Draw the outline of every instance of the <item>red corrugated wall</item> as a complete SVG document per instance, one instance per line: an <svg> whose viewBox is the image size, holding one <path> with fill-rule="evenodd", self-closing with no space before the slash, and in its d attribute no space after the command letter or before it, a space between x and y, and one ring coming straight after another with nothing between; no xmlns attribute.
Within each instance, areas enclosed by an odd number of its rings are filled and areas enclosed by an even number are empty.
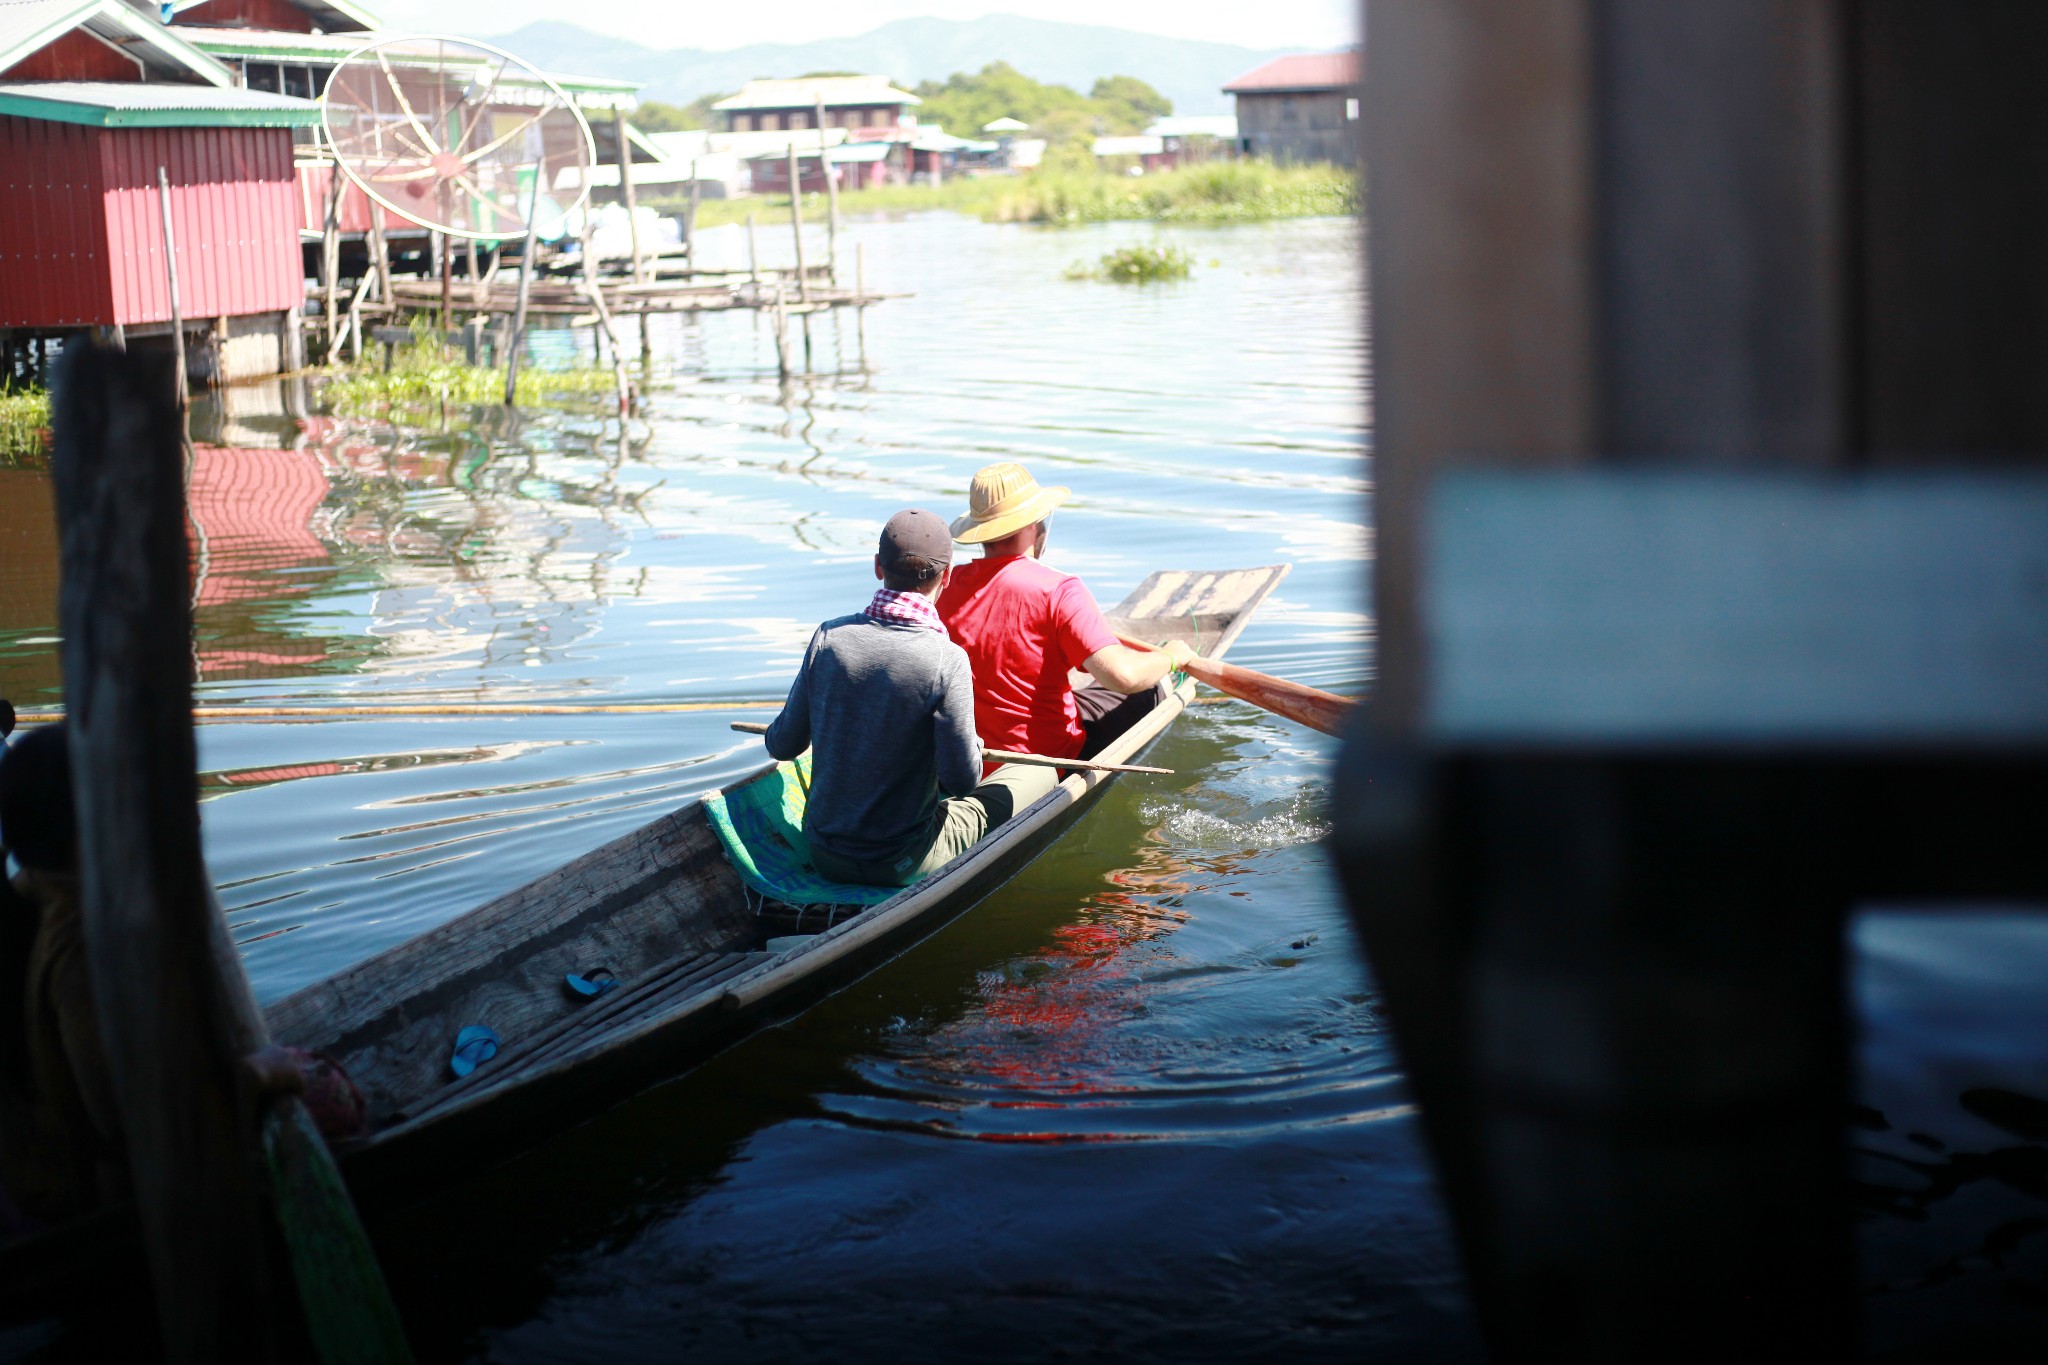
<svg viewBox="0 0 2048 1365"><path fill-rule="evenodd" d="M169 293L163 257L158 167L168 170L178 261L181 311L187 319L295 309L303 299L303 284L290 130L269 128L146 128L98 130L113 321L126 324L169 320Z"/></svg>
<svg viewBox="0 0 2048 1365"><path fill-rule="evenodd" d="M62 327L163 322L170 316L157 177L159 164L169 170L183 314L188 319L277 311L299 307L303 290L290 130L261 128L166 128L110 129L0 115L0 327Z"/></svg>
<svg viewBox="0 0 2048 1365"><path fill-rule="evenodd" d="M112 321L112 296L106 268L106 236L97 151L98 130L78 125L0 116L0 327L100 325Z"/></svg>
<svg viewBox="0 0 2048 1365"><path fill-rule="evenodd" d="M344 234L369 232L373 209L381 215L386 229L413 232L421 230L418 224L373 202L358 185L345 179L338 214L339 230ZM297 167L297 201L300 226L308 231L323 232L329 186L335 171L332 166L308 163Z"/></svg>

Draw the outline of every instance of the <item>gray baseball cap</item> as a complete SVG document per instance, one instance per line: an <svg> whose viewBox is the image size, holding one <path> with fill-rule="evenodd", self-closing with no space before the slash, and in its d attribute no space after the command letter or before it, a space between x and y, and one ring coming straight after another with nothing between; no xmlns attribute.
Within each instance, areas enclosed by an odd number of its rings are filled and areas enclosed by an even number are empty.
<svg viewBox="0 0 2048 1365"><path fill-rule="evenodd" d="M889 519L880 536L878 554L885 567L896 564L907 557L918 557L943 568L951 563L953 542L947 523L934 512L914 508L900 511Z"/></svg>

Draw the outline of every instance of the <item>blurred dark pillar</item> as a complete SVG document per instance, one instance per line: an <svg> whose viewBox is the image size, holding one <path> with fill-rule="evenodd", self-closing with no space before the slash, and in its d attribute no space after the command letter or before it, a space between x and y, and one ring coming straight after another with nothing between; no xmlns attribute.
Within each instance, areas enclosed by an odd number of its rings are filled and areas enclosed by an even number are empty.
<svg viewBox="0 0 2048 1365"><path fill-rule="evenodd" d="M1856 1319L1842 1149L1851 1037L1844 1010L1841 927L1858 899L1887 895L2048 894L2041 855L2048 672L2048 242L2048 5L2010 0L1430 0L1369 3L1365 116L1375 372L1376 697L1345 755L1333 842L1423 1113L1489 1339L1502 1359L1673 1360L1774 1347L1822 1360L1853 1351Z"/></svg>

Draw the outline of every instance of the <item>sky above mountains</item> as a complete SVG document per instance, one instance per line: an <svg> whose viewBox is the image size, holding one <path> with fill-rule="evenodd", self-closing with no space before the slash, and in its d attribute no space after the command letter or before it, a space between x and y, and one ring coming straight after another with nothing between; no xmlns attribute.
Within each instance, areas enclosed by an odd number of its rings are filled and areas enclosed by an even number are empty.
<svg viewBox="0 0 2048 1365"><path fill-rule="evenodd" d="M854 7L822 0L781 0L769 6L678 5L672 0L583 0L570 11L546 0L369 0L372 9L389 28L476 34L504 33L532 21L566 19L584 28L625 37L646 46L720 49L754 43L850 36L908 16L967 20L995 13L1024 13L1034 18L1098 25L1261 48L1330 49L1356 40L1358 0L1263 0L1252 6L1236 0L1037 0L1027 5L1011 0L871 0Z"/></svg>

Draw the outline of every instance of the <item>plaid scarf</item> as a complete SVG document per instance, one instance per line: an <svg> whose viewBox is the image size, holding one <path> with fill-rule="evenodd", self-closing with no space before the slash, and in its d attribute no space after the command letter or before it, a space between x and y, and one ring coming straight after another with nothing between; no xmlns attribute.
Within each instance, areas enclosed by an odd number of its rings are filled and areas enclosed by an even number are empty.
<svg viewBox="0 0 2048 1365"><path fill-rule="evenodd" d="M883 588L878 590L865 610L865 614L875 620L908 624L929 628L950 637L933 601L921 592L900 592Z"/></svg>

